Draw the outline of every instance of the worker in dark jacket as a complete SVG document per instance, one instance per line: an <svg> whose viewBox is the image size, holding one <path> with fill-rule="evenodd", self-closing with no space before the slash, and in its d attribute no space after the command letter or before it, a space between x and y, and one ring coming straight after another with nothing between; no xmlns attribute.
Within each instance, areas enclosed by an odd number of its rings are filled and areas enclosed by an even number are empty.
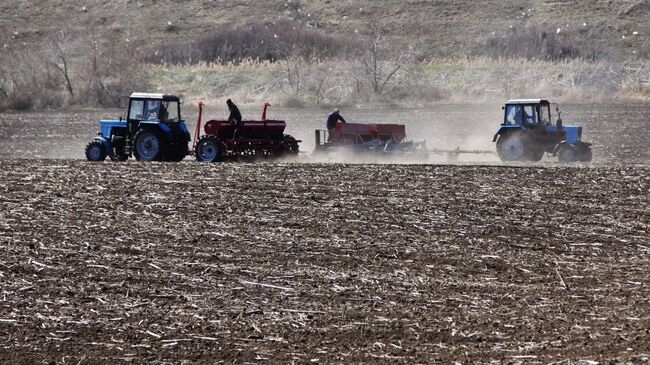
<svg viewBox="0 0 650 365"><path fill-rule="evenodd" d="M226 103L230 112L228 120L234 128L233 138L242 137L242 116L237 106L229 98Z"/></svg>
<svg viewBox="0 0 650 365"><path fill-rule="evenodd" d="M339 114L340 110L336 109L328 116L326 125L328 130L331 130L335 128L338 121L341 121L342 123L346 123L345 119Z"/></svg>

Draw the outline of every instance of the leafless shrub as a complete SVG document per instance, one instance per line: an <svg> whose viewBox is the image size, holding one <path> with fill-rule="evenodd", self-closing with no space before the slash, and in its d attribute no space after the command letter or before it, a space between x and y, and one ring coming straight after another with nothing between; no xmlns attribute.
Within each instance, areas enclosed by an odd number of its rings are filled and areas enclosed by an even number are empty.
<svg viewBox="0 0 650 365"><path fill-rule="evenodd" d="M604 55L597 49L591 35L587 29L576 30L560 29L545 29L534 25L520 28L513 27L504 33L498 33L486 39L483 44L473 51L474 55L485 55L495 58L519 58L549 60L557 60L581 58L588 59L597 59Z"/></svg>
<svg viewBox="0 0 650 365"><path fill-rule="evenodd" d="M324 98L328 89L328 84L330 80L328 70L326 66L320 65L315 65L313 69L309 73L310 77L308 81L307 89L313 97L316 105L320 105Z"/></svg>
<svg viewBox="0 0 650 365"><path fill-rule="evenodd" d="M284 62L284 68L287 82L290 88L291 92L295 95L299 95L303 91L304 85L304 81L305 65L306 61L303 59L295 55L290 55Z"/></svg>
<svg viewBox="0 0 650 365"><path fill-rule="evenodd" d="M50 64L57 70L62 78L63 84L68 93L71 100L75 97L71 71L72 66L71 66L73 47L73 33L69 26L64 26L62 29L52 35L47 39Z"/></svg>
<svg viewBox="0 0 650 365"><path fill-rule="evenodd" d="M128 93L136 89L145 89L148 84L142 62L142 58L137 49L124 40L90 29L84 32L72 32L68 26L62 26L60 31L44 38L40 43L27 44L14 40L0 43L4 50L0 54L0 103L6 109L20 110L54 108L58 108L68 104L76 104L92 106L114 106L118 96Z"/></svg>
<svg viewBox="0 0 650 365"><path fill-rule="evenodd" d="M299 97L295 95L287 95L280 99L281 101L281 105L285 107L303 107L304 105L304 101Z"/></svg>
<svg viewBox="0 0 650 365"><path fill-rule="evenodd" d="M251 59L275 61L294 56L305 58L319 58L344 57L352 53L356 45L355 41L348 38L328 34L319 30L308 28L297 22L285 19L271 22L251 23L236 27L228 26L219 27L193 42L168 43L160 46L147 57L146 61L152 63L189 64L201 61L208 62L240 62L244 60Z"/></svg>
<svg viewBox="0 0 650 365"><path fill-rule="evenodd" d="M375 95L381 95L400 69L401 69L409 57L408 51L396 51L387 38L381 22L374 21L367 24L362 33L363 39L360 58L363 77L369 83L372 90Z"/></svg>
<svg viewBox="0 0 650 365"><path fill-rule="evenodd" d="M102 106L115 106L119 97L137 89L142 90L147 88L147 80L142 61L142 57L135 46L119 38L105 34L100 34L91 29L86 34L83 40L83 47L84 61L81 66L80 81L83 85L81 94L78 99L83 105Z"/></svg>
<svg viewBox="0 0 650 365"><path fill-rule="evenodd" d="M3 57L0 61L0 84L3 90L0 100L6 109L25 110L37 108L59 107L61 99L57 94L60 83L59 76L48 61L40 45L30 45L20 42L15 42L4 47Z"/></svg>

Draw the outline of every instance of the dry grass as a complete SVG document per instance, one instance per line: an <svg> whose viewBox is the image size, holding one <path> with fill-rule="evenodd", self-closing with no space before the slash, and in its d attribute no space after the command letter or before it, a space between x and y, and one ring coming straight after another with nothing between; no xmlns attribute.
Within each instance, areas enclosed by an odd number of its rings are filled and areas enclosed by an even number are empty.
<svg viewBox="0 0 650 365"><path fill-rule="evenodd" d="M257 103L263 100L275 100L286 105L297 100L303 105L323 104L330 105L389 103L402 106L427 105L444 102L470 102L481 103L519 97L547 97L561 102L582 103L605 102L650 102L650 66L644 61L620 63L608 61L564 60L558 62L521 59L496 59L480 57L470 59L464 58L436 59L428 62L405 64L392 81L387 93L381 96L375 96L369 84L365 81L361 65L353 61L320 61L314 62L285 60L273 63L248 60L238 64L204 63L183 66L173 65L150 65L150 78L159 90L178 92L187 97L211 100L234 97L244 103ZM295 73L297 69L300 76L302 88L295 88ZM288 77L292 72L293 80Z"/></svg>
<svg viewBox="0 0 650 365"><path fill-rule="evenodd" d="M42 1L36 6L22 0L16 6L0 5L0 43L4 51L0 56L0 108L21 109L111 104L118 95L145 88L146 80L139 78L142 57L150 62L167 61L176 63L225 60L224 66L209 63L175 68L164 66L149 67L153 83L166 91L211 99L230 95L250 103L271 98L285 105L360 104L391 104L413 106L442 102L501 100L510 96L542 95L564 101L581 102L607 101L644 102L648 100L648 43L645 35L650 33L646 1L630 0L594 4L591 0L573 1L570 7L554 2L537 2L525 4L515 0L474 2L449 0L426 2L417 0L334 2L322 0L296 0L260 6L258 2L243 0L219 5L190 1L180 5L172 2L146 1L109 2L87 1L84 6L53 0ZM394 54L386 59L400 59L401 67L386 87L370 76L361 59L367 51L360 42L368 25L379 21L393 53L410 52L409 62ZM58 40L70 62L71 84L59 72L60 59L52 56L53 39L63 31L77 39ZM92 43L79 40L93 33L110 41L92 52ZM247 58L284 60L276 64L251 62L228 64L228 60ZM28 51L45 54L32 57L20 57L8 54ZM106 62L98 68L88 59L93 53ZM139 52L129 54L112 48L131 48ZM399 64L388 62L384 70L390 70Z"/></svg>

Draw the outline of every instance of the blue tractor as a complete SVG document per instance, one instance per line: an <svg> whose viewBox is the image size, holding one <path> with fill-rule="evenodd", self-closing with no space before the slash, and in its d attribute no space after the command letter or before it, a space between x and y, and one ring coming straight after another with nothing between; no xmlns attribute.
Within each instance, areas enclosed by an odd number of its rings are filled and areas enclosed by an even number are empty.
<svg viewBox="0 0 650 365"><path fill-rule="evenodd" d="M591 161L592 157L591 143L581 141L582 131L582 125L563 125L560 115L559 107L555 106L556 115L551 115L551 105L548 100L538 99L524 99L522 100L509 100L503 108L505 112L503 122L492 140L496 143L497 154L502 161L540 161L546 153L557 156L560 161Z"/></svg>
<svg viewBox="0 0 650 365"><path fill-rule="evenodd" d="M99 124L100 128L97 137L86 146L85 154L89 161L103 161L108 157L114 161L124 161L132 156L141 161L182 161L189 153L190 135L185 123L181 118L180 99L176 96L167 94L133 93L129 97L127 114L118 120L100 120Z"/></svg>

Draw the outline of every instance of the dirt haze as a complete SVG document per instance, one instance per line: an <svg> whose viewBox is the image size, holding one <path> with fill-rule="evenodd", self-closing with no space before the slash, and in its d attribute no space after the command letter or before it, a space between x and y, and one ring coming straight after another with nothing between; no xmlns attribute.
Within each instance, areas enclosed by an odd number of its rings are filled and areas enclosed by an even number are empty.
<svg viewBox="0 0 650 365"><path fill-rule="evenodd" d="M370 109L343 108L342 112L347 121L363 123L397 123L406 125L407 138L415 140L425 140L429 149L455 149L496 151L492 138L502 120L502 110L499 104L478 106L474 105L452 104L433 108L411 109L390 108ZM102 110L87 112L0 113L0 159L65 158L84 159L84 147L96 135L99 119L117 119L122 114L121 110ZM650 149L647 148L649 111L647 107L631 105L562 105L564 124L579 124L583 126L583 141L593 142L594 160L590 166L635 165L650 165ZM355 156L311 157L314 150L314 129L324 129L326 117L332 110L324 108L284 108L272 107L269 116L288 122L285 132L300 140L301 162L422 163L450 163L501 164L496 155L472 154L460 156L457 160L447 158L446 154L430 156L429 160L415 159L379 160L371 155L366 160ZM189 130L193 133L198 111L191 100L185 100L183 115L187 122ZM228 112L218 104L210 104L203 114L205 119L227 117ZM261 107L242 107L244 118L260 119ZM545 157L541 164L558 166L557 158Z"/></svg>

